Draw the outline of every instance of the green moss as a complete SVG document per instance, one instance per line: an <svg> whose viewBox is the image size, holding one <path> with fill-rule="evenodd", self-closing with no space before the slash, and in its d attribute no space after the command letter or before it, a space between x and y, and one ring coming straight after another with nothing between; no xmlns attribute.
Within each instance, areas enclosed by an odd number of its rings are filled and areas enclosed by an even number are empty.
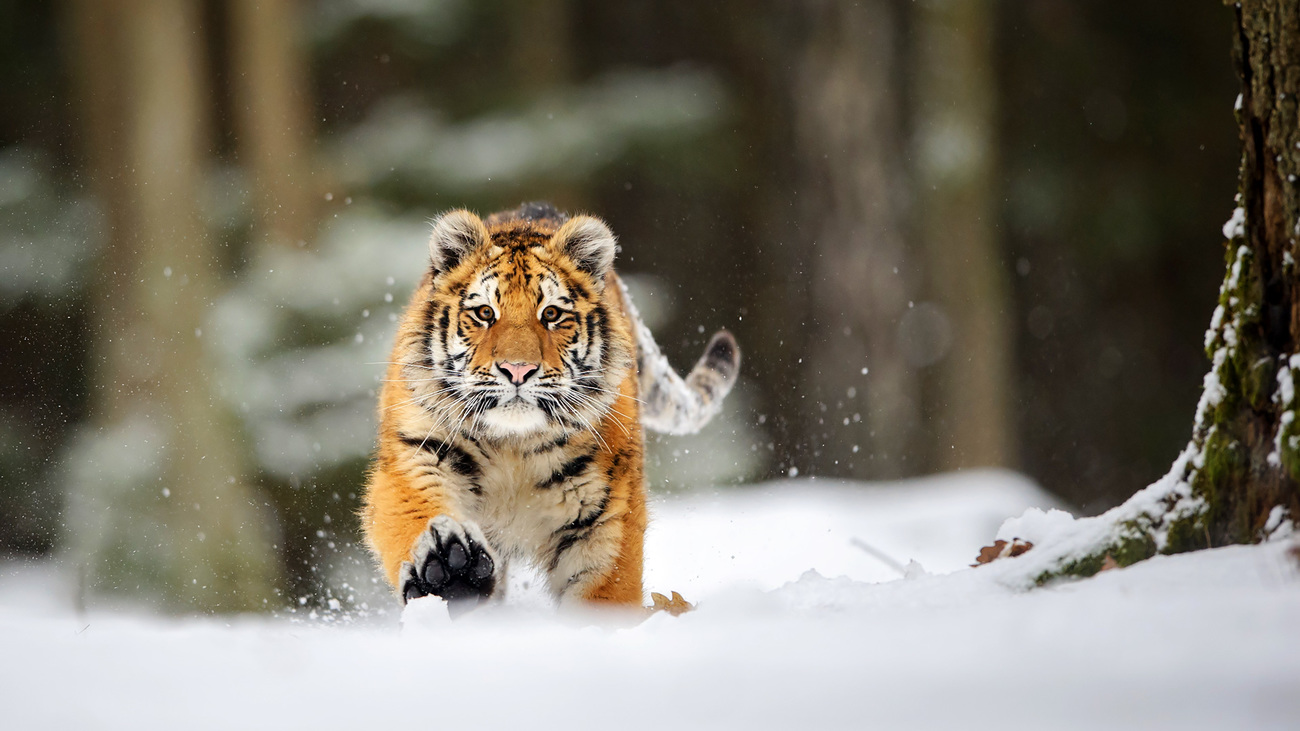
<svg viewBox="0 0 1300 731"><path fill-rule="evenodd" d="M1157 551L1155 542L1148 530L1138 530L1133 527L1133 532L1123 535L1111 548L1109 554L1119 566L1128 566L1156 555Z"/></svg>
<svg viewBox="0 0 1300 731"><path fill-rule="evenodd" d="M1043 572L1035 580L1036 585L1040 586L1057 578L1070 577L1084 578L1093 576L1103 569L1108 555L1118 567L1128 566L1156 555L1156 546L1148 530L1138 527L1137 523L1127 523L1123 535L1104 549L1070 561L1056 569Z"/></svg>
<svg viewBox="0 0 1300 731"><path fill-rule="evenodd" d="M1300 442L1296 437L1300 436L1300 424L1297 424L1297 418L1294 411L1289 410L1279 417L1279 425L1280 457L1282 464L1293 481L1300 482L1300 447L1297 446ZM1284 418L1285 413L1293 413L1289 424Z"/></svg>
<svg viewBox="0 0 1300 731"><path fill-rule="evenodd" d="M1258 358L1244 372L1241 385L1243 395L1252 408L1256 410L1263 410L1271 397L1276 376L1276 361L1273 357L1263 356Z"/></svg>
<svg viewBox="0 0 1300 731"><path fill-rule="evenodd" d="M1210 429L1205 438L1203 446L1204 465L1195 475L1192 482L1193 493L1205 499L1208 504L1215 505L1218 495L1219 487L1228 484L1246 468L1246 461L1241 446L1221 429L1216 427Z"/></svg>
<svg viewBox="0 0 1300 731"><path fill-rule="evenodd" d="M1223 391L1219 400L1210 413L1209 425L1217 425L1226 423L1237 410L1240 396L1243 392L1241 381L1243 369L1242 359L1238 351L1232 350L1222 366L1218 369L1217 373Z"/></svg>
<svg viewBox="0 0 1300 731"><path fill-rule="evenodd" d="M1074 559L1055 570L1044 571L1035 579L1035 583L1040 586L1054 579L1065 577L1074 577L1083 578L1092 576L1099 572L1104 564L1106 552L1087 555Z"/></svg>
<svg viewBox="0 0 1300 731"><path fill-rule="evenodd" d="M1167 532L1167 541L1162 553L1169 554L1174 554L1203 549L1208 547L1206 523L1202 514L1198 513L1173 521L1170 525Z"/></svg>

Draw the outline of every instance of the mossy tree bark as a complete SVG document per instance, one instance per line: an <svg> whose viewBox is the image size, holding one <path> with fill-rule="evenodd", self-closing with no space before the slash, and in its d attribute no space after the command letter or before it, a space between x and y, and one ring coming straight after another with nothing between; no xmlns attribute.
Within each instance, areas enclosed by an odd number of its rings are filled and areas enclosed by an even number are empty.
<svg viewBox="0 0 1300 731"><path fill-rule="evenodd" d="M1297 119L1297 95L1300 91L1300 0L1245 0L1227 3L1236 16L1235 56L1243 90L1235 108L1243 146L1236 208L1224 228L1227 271L1204 344L1212 364L1196 414L1192 440L1166 476L1103 516L1086 520L1058 545L1035 548L1022 563L1032 569L1031 578L1040 583L1060 575L1092 575L1110 558L1121 567L1154 555L1265 540L1286 521L1300 519L1300 426L1297 421L1296 371L1300 369L1300 285L1296 265L1300 235L1300 126Z"/></svg>
<svg viewBox="0 0 1300 731"><path fill-rule="evenodd" d="M1296 270L1297 241L1300 237L1300 195L1296 181L1300 171L1300 126L1297 119L1297 95L1300 91L1300 0L1248 0L1230 4L1236 16L1235 54L1243 89L1237 113L1243 147L1237 207L1225 228L1228 270L1205 344L1213 366L1198 413L1194 443L1200 448L1204 464L1191 481L1194 493L1207 502L1201 530L1186 535L1189 548L1212 544L1249 542L1258 539L1274 507L1283 506L1293 518L1300 517L1300 433L1297 429L1293 371L1300 366L1300 281Z"/></svg>

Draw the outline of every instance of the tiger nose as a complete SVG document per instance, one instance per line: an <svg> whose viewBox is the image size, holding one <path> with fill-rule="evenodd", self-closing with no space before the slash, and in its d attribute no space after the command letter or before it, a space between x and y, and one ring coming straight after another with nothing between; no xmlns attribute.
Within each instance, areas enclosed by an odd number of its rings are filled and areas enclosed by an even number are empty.
<svg viewBox="0 0 1300 731"><path fill-rule="evenodd" d="M502 361L497 363L498 369L505 373L511 382L517 385L522 385L529 377L539 369L539 364L533 363L515 363Z"/></svg>

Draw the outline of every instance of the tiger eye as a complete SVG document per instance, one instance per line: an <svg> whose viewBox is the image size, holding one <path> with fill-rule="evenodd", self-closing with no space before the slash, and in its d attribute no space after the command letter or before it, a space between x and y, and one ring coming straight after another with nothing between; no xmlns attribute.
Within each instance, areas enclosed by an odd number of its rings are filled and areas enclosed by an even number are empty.
<svg viewBox="0 0 1300 731"><path fill-rule="evenodd" d="M479 307L475 310L475 314L482 320L489 323L494 320L494 312L491 306L485 305Z"/></svg>
<svg viewBox="0 0 1300 731"><path fill-rule="evenodd" d="M546 323L552 323L558 320L561 314L560 310L556 307L554 305L545 307L542 313L542 320Z"/></svg>

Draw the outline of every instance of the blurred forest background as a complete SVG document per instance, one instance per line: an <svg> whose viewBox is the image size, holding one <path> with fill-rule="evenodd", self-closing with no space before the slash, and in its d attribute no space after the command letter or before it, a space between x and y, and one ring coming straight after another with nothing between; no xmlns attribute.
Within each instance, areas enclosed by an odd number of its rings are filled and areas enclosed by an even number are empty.
<svg viewBox="0 0 1300 731"><path fill-rule="evenodd" d="M1186 441L1205 363L1201 343L1223 268L1221 225L1231 212L1237 159L1230 13L1217 2L1074 3L1067 0L722 0L687 2L561 0L2 0L0 8L0 320L0 556L60 556L78 568L85 596L141 596L163 608L243 609L301 603L323 609L358 603L374 572L355 545L357 492L373 440L373 402L396 318L424 265L429 218L454 206L488 212L538 198L605 217L622 240L619 263L667 354L685 371L717 327L733 329L746 353L741 384L720 418L700 438L651 438L651 491L711 488L784 476L888 479L983 465L1020 469L1087 514L1101 512L1161 475Z"/></svg>

